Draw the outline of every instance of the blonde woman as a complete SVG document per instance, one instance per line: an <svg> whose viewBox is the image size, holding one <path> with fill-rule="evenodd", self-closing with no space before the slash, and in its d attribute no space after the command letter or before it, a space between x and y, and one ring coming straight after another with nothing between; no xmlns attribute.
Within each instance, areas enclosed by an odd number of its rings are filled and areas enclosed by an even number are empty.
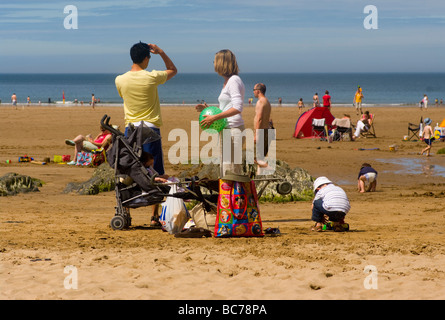
<svg viewBox="0 0 445 320"><path fill-rule="evenodd" d="M224 84L218 99L219 103L219 107L222 111L220 114L204 116L205 118L201 121L201 125L208 128L213 122L220 119L227 118L227 125L226 129L230 129L231 133L231 156L230 163L224 159L222 154L220 162L221 168L221 177L225 175L226 171L229 170L238 174L242 174L242 164L234 158L234 152L241 152L243 148L242 144L242 133L245 129L244 122L242 115L245 92L245 87L243 82L238 75L239 69L235 55L229 50L221 50L215 54L214 65L214 69L224 80ZM195 105L196 110L200 112L207 107L207 103ZM223 144L223 130L220 135L220 139L221 151Z"/></svg>

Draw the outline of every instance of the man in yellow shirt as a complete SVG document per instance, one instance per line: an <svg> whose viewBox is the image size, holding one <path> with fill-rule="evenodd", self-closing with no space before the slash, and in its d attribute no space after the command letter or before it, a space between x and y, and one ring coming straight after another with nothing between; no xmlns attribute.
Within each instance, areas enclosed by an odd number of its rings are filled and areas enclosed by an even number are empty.
<svg viewBox="0 0 445 320"><path fill-rule="evenodd" d="M173 63L163 50L154 44L147 44L140 42L132 46L130 53L133 64L130 71L116 77L115 82L119 95L123 98L124 102L125 123L126 127L125 132L127 136L128 130L128 125L131 123L136 126L140 125L142 121L159 135L162 122L160 103L157 86L163 84L177 74L177 69ZM143 150L153 155L154 159L154 168L159 175L164 175L164 169L161 139L143 146ZM164 62L166 70L162 71L158 71L154 70L150 72L145 70L148 66L151 53L160 55Z"/></svg>
<svg viewBox="0 0 445 320"><path fill-rule="evenodd" d="M359 109L360 111L360 113L363 114L362 107L362 102L363 96L362 89L359 85L358 88L355 94L354 99L357 115L359 114Z"/></svg>

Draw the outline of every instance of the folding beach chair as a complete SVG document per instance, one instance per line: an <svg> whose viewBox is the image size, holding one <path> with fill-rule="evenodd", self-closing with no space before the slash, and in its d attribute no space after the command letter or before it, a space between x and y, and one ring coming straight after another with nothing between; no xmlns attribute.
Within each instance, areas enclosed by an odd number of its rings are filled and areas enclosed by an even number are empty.
<svg viewBox="0 0 445 320"><path fill-rule="evenodd" d="M421 117L420 120L419 124L408 123L408 141L412 139L417 138L419 141L420 139L420 135L421 125L423 122L423 117Z"/></svg>
<svg viewBox="0 0 445 320"><path fill-rule="evenodd" d="M319 119L314 119L316 118L312 119L312 132L311 134L313 138L327 139L326 138L327 136L325 124L325 118Z"/></svg>
<svg viewBox="0 0 445 320"><path fill-rule="evenodd" d="M349 137L349 141L352 141L352 127L351 122L349 118L345 118L341 119L336 118L332 123L332 126L335 126L334 132L334 140L345 140L345 136ZM338 132L338 135L335 133L336 132ZM337 139L335 138L338 137Z"/></svg>
<svg viewBox="0 0 445 320"><path fill-rule="evenodd" d="M367 131L363 131L359 134L362 136L366 138L376 138L375 127L374 129L375 116L374 114L370 114L371 124L369 127Z"/></svg>

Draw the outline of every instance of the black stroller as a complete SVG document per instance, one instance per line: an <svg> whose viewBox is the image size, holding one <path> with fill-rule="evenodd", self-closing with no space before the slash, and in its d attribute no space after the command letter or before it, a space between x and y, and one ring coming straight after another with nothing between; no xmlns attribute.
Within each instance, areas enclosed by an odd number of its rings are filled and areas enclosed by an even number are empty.
<svg viewBox="0 0 445 320"><path fill-rule="evenodd" d="M160 139L159 135L143 123L139 126L135 127L130 126L126 138L123 133L116 129L109 123L110 118L105 114L101 120L101 126L112 133L112 146L107 153L107 160L109 164L115 171L116 212L110 223L113 230L121 230L131 226L130 209L153 205L162 203L168 196L180 198L184 200L195 200L202 203L206 214L217 208L219 190L219 180L199 179L195 177L187 178L183 181L167 183L155 183L156 174L151 175L140 161L142 153L142 145ZM278 193L284 195L290 193L293 186L282 178L269 178L262 179L251 179L257 183L264 183L258 193L259 199L269 183L281 181L276 187ZM169 193L171 184L179 186L184 191ZM204 194L201 188L208 189Z"/></svg>
<svg viewBox="0 0 445 320"><path fill-rule="evenodd" d="M131 226L131 222L130 209L148 206L162 203L167 196L171 196L188 200L196 200L202 202L206 212L210 212L213 206L215 209L218 197L217 188L218 184L211 181L199 180L193 177L180 182L160 183L155 183L156 174L151 174L144 166L140 160L142 153L142 145L160 139L159 135L146 125L142 124L136 127L130 127L128 132L127 137L121 132L110 125L110 118L105 114L101 121L101 125L112 133L112 146L107 153L107 160L109 164L115 171L116 212L110 223L113 230L121 230ZM171 184L177 184L183 191L177 192L173 194L169 194ZM201 187L209 189L209 194L202 194Z"/></svg>

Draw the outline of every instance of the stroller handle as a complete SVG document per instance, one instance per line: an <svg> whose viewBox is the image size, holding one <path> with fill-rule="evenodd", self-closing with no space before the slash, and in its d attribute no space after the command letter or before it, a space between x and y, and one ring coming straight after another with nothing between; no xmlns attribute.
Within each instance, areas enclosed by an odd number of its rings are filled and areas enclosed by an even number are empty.
<svg viewBox="0 0 445 320"><path fill-rule="evenodd" d="M109 124L110 118L109 116L105 114L102 118L100 122L102 127L107 130L116 135L123 135L123 133L116 129L112 127L113 126Z"/></svg>

